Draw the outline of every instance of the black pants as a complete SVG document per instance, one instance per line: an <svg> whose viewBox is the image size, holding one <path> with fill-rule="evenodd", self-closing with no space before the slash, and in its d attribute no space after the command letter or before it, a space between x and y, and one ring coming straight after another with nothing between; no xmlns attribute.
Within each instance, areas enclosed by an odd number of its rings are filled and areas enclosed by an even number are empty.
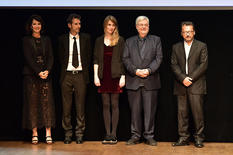
<svg viewBox="0 0 233 155"><path fill-rule="evenodd" d="M72 135L71 115L72 100L73 94L74 92L75 99L74 104L75 102L76 118L77 123L76 126L75 131L76 137L82 137L85 129L85 109L86 87L87 87L85 81L83 77L83 73L81 71L77 74L72 74L72 72L67 72L61 85L62 98L63 106L63 112L62 125L64 129L66 138L67 137L71 137Z"/></svg>
<svg viewBox="0 0 233 155"><path fill-rule="evenodd" d="M155 116L157 105L157 90L147 90L143 87L138 88L140 89L134 90L128 90L128 98L131 111L131 131L132 137L130 138L134 138L138 139L141 138L142 130L142 122L144 122L144 128L143 136L145 139L149 139L154 137L154 132ZM144 121L142 119L142 111L144 116Z"/></svg>
<svg viewBox="0 0 233 155"><path fill-rule="evenodd" d="M190 134L188 130L189 126L189 112L191 108L193 118L195 125L196 133L195 131L194 138L197 140L204 140L203 129L204 131L204 124L203 105L203 95L194 95L187 92L186 93L185 95L179 95L177 96L178 102L178 130L180 138L184 140L188 140L190 136Z"/></svg>

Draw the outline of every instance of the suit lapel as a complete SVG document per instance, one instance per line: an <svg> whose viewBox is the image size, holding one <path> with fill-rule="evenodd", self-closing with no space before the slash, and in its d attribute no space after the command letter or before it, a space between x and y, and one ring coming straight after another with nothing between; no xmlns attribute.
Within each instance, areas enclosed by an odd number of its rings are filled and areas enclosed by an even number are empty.
<svg viewBox="0 0 233 155"><path fill-rule="evenodd" d="M138 45L138 37L136 37L134 41L133 45L137 45L133 47L135 48L134 52L135 50L135 55L138 60L141 61L142 61L142 59L140 55L140 51Z"/></svg>
<svg viewBox="0 0 233 155"><path fill-rule="evenodd" d="M80 48L80 52L81 64L83 60L84 62L83 57L84 59L84 52L86 51L83 50L85 41L84 40L82 34L80 34L79 38L80 46L79 44Z"/></svg>
<svg viewBox="0 0 233 155"><path fill-rule="evenodd" d="M183 60L186 64L186 57L184 45L184 42L182 42L181 45L180 49L182 49L180 51L182 52L180 53L182 58L183 58Z"/></svg>
<svg viewBox="0 0 233 155"><path fill-rule="evenodd" d="M68 34L64 36L64 46L66 53L66 55L69 55L69 34Z"/></svg>
<svg viewBox="0 0 233 155"><path fill-rule="evenodd" d="M194 52L194 51L196 47L196 41L194 39L189 53L188 59L191 57Z"/></svg>

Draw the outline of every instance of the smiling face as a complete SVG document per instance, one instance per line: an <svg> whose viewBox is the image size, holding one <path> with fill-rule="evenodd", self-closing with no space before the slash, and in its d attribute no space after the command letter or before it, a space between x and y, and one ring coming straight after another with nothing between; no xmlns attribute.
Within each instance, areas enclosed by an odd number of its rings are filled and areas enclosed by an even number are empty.
<svg viewBox="0 0 233 155"><path fill-rule="evenodd" d="M195 34L195 33L194 29L192 25L184 25L182 26L182 30L181 34L184 39L187 43L191 43L193 41Z"/></svg>
<svg viewBox="0 0 233 155"><path fill-rule="evenodd" d="M149 24L147 20L145 19L140 21L136 24L136 28L138 32L140 37L143 38L148 34L149 30Z"/></svg>
<svg viewBox="0 0 233 155"><path fill-rule="evenodd" d="M108 35L112 35L114 32L116 28L116 25L110 20L109 20L105 28L105 33Z"/></svg>
<svg viewBox="0 0 233 155"><path fill-rule="evenodd" d="M32 28L32 33L36 33L36 34L40 33L40 32L42 28L41 22L38 21L34 19L32 21L31 30Z"/></svg>
<svg viewBox="0 0 233 155"><path fill-rule="evenodd" d="M80 31L81 25L81 21L77 18L73 18L72 21L72 23L68 23L68 26L70 30L70 33L73 35L77 35Z"/></svg>

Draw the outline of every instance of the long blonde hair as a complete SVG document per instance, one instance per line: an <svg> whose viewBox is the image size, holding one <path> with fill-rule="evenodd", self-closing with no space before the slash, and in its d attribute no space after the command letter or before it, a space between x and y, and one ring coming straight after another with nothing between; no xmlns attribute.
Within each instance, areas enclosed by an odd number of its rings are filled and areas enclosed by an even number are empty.
<svg viewBox="0 0 233 155"><path fill-rule="evenodd" d="M119 37L118 25L117 21L115 17L111 15L108 15L104 20L103 24L104 32L105 34L106 32L105 33L106 29L107 26L109 21L113 22L115 26L115 29L113 33L110 41L111 41L110 45L113 46L114 46L118 43Z"/></svg>

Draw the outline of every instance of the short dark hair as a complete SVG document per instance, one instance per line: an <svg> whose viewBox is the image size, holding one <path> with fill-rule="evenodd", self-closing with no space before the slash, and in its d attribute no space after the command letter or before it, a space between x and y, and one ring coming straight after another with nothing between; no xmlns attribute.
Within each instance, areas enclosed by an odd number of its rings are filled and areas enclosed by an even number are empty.
<svg viewBox="0 0 233 155"><path fill-rule="evenodd" d="M67 23L72 24L72 20L75 18L79 19L80 20L81 20L81 16L78 14L73 13L69 15L67 19Z"/></svg>
<svg viewBox="0 0 233 155"><path fill-rule="evenodd" d="M193 26L193 30L195 30L195 27L193 22L189 21L184 21L182 22L181 23L181 29L182 31L182 27L185 25L189 26Z"/></svg>
<svg viewBox="0 0 233 155"><path fill-rule="evenodd" d="M26 23L25 30L26 28L26 33L31 35L32 34L32 30L31 25L32 27L32 21L35 20L41 23L41 31L40 32L41 34L44 33L45 28L45 24L41 16L39 15L31 15L27 21Z"/></svg>

